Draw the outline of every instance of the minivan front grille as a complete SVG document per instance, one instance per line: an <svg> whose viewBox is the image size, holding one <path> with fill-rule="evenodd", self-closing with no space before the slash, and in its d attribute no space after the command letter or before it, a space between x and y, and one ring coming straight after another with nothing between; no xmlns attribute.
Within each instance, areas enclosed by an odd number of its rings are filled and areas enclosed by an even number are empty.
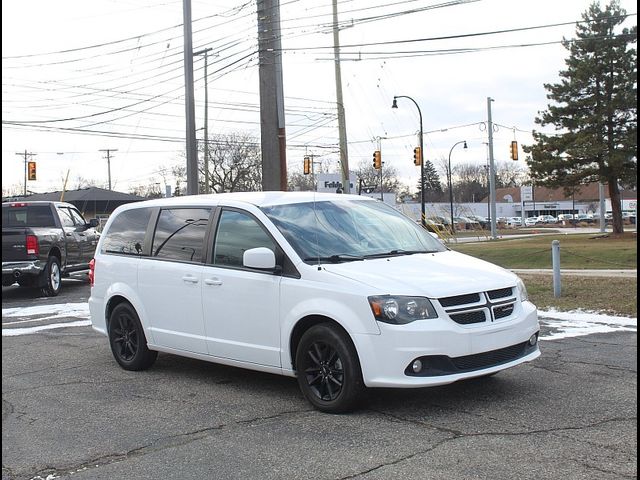
<svg viewBox="0 0 640 480"><path fill-rule="evenodd" d="M459 324L463 324L464 325L476 323L481 323L486 321L486 316L484 310L478 310L474 311L466 312L455 314L451 314L449 315L452 320Z"/></svg>
<svg viewBox="0 0 640 480"><path fill-rule="evenodd" d="M440 304L444 307L452 307L467 304L480 302L480 293L475 293L473 294L463 295L441 298L439 300Z"/></svg>
<svg viewBox="0 0 640 480"><path fill-rule="evenodd" d="M505 288L503 289L494 290L487 292L487 293L490 299L494 300L507 297L512 296L512 293L513 289L511 288Z"/></svg>
<svg viewBox="0 0 640 480"><path fill-rule="evenodd" d="M524 355L527 342L515 345L504 348L483 353L452 358L450 359L456 367L461 370L473 370L492 366L508 362L516 359Z"/></svg>
<svg viewBox="0 0 640 480"><path fill-rule="evenodd" d="M482 292L439 298L438 301L445 311L451 320L461 325L470 325L496 321L506 319L514 313L516 305L517 299L514 293L516 287L509 287L505 288L497 289Z"/></svg>

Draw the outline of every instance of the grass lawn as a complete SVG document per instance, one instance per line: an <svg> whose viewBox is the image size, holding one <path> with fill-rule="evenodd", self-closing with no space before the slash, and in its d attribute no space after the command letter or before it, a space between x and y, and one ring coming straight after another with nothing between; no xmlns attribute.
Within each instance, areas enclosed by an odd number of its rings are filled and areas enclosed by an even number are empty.
<svg viewBox="0 0 640 480"><path fill-rule="evenodd" d="M530 299L538 308L543 310L551 308L561 311L580 309L633 317L637 317L637 278L585 277L563 275L561 279L561 295L558 299L553 296L552 275L520 275L526 286Z"/></svg>
<svg viewBox="0 0 640 480"><path fill-rule="evenodd" d="M447 244L451 249L482 259L509 269L522 268L552 268L551 251L551 240L560 240L560 261L562 269L637 269L637 241L635 232L628 232L620 236L616 236L612 234L569 234L557 233L546 235L512 239L504 239L474 243Z"/></svg>
<svg viewBox="0 0 640 480"><path fill-rule="evenodd" d="M452 249L496 264L508 269L551 268L551 241L557 239L560 243L561 269L637 269L637 240L634 232L629 232L619 236L608 234L568 234L556 233L548 235L474 243L448 244ZM527 287L531 301L541 309L554 308L561 311L580 309L633 317L637 317L637 278L585 277L562 275L562 289L560 298L553 297L552 275L522 274L521 277Z"/></svg>

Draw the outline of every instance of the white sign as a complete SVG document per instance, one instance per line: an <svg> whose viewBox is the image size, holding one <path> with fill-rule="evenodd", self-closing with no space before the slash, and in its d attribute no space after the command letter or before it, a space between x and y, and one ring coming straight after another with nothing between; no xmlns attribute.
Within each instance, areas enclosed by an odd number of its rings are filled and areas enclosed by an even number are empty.
<svg viewBox="0 0 640 480"><path fill-rule="evenodd" d="M521 201L532 201L533 199L533 187L531 186L521 186L520 191L521 189Z"/></svg>
<svg viewBox="0 0 640 480"><path fill-rule="evenodd" d="M317 186L316 191L320 192L331 193L336 193L338 189L343 190L342 180L342 176L338 173L334 174L329 174L325 173L323 174L317 174L316 176ZM358 192L355 191L356 179L355 175L350 175L350 193L354 194Z"/></svg>

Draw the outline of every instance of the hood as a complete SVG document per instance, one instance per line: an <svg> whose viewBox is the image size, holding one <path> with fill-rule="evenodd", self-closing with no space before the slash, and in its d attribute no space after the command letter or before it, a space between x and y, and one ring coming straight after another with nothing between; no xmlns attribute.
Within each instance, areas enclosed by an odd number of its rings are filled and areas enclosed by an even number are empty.
<svg viewBox="0 0 640 480"><path fill-rule="evenodd" d="M378 290L377 294L416 295L437 298L516 286L516 275L496 265L454 251L446 251L429 254L421 254L324 265L325 271L363 283Z"/></svg>

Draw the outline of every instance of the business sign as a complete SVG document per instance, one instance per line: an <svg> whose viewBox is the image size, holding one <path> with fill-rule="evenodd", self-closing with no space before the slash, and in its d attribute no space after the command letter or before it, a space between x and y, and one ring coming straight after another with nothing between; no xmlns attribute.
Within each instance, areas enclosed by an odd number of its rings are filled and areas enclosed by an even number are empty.
<svg viewBox="0 0 640 480"><path fill-rule="evenodd" d="M335 174L327 173L316 175L317 187L315 191L329 193L335 193L339 190L343 192L342 175L338 173ZM351 174L350 179L350 193L355 194L356 176Z"/></svg>
<svg viewBox="0 0 640 480"><path fill-rule="evenodd" d="M521 197L521 201L533 201L533 187L531 186L521 186L520 189Z"/></svg>

